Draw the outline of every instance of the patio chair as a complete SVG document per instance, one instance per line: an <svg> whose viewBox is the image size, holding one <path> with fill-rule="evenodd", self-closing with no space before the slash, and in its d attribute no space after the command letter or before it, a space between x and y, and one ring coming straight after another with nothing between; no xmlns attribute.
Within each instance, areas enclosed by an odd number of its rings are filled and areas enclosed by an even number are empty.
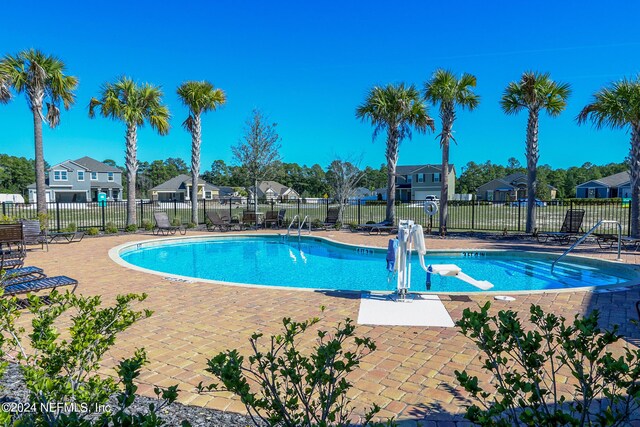
<svg viewBox="0 0 640 427"><path fill-rule="evenodd" d="M266 228L267 225L271 225L272 229L274 226L279 229L280 225L279 216L279 212L275 211L267 211L265 215L264 223Z"/></svg>
<svg viewBox="0 0 640 427"><path fill-rule="evenodd" d="M1 285L4 290L4 295L14 296L15 295L41 291L47 289L55 290L56 288L66 286L73 286L71 292L74 293L78 284L77 280L64 276L57 276L53 277L45 277L43 278L20 282L7 284L2 283Z"/></svg>
<svg viewBox="0 0 640 427"><path fill-rule="evenodd" d="M23 234L24 245L40 245L42 250L48 250L48 236L46 231L41 229L41 225L39 220L22 220Z"/></svg>
<svg viewBox="0 0 640 427"><path fill-rule="evenodd" d="M376 223L364 224L360 224L356 226L351 231L363 231L368 232L369 235L379 234L383 232L390 234L397 230L397 226L394 226L392 222L386 220Z"/></svg>
<svg viewBox="0 0 640 427"><path fill-rule="evenodd" d="M6 271L4 276L0 282L1 286L6 286L23 282L37 280L46 277L42 269L37 267L31 266L27 266L29 267L14 268Z"/></svg>
<svg viewBox="0 0 640 427"><path fill-rule="evenodd" d="M172 225L170 221L166 212L162 211L154 212L154 217L156 224L152 231L155 236L161 234L164 236L170 235L175 235L178 230L181 235L185 235L186 231L185 227L181 225L177 226Z"/></svg>
<svg viewBox="0 0 640 427"><path fill-rule="evenodd" d="M257 216L255 212L251 211L245 210L242 217L241 224L241 228L250 228L253 226L257 226Z"/></svg>
<svg viewBox="0 0 640 427"><path fill-rule="evenodd" d="M585 213L585 210L581 209L571 209L566 212L562 226L558 232L546 232L537 234L537 239L539 243L545 243L550 239L558 242L562 244L568 244L572 238L573 238L582 231L582 225Z"/></svg>
<svg viewBox="0 0 640 427"><path fill-rule="evenodd" d="M220 231L228 231L231 229L232 225L231 221L222 218L216 211L210 211L205 213L209 221L207 224L207 231L214 231L217 229Z"/></svg>
<svg viewBox="0 0 640 427"><path fill-rule="evenodd" d="M0 224L0 268L5 270L22 267L26 254L23 235L23 228L22 224L18 223L16 224Z"/></svg>
<svg viewBox="0 0 640 427"><path fill-rule="evenodd" d="M339 208L337 207L332 207L334 208L329 208L327 212L327 215L324 222L323 221L323 226L325 229L330 227L334 227L338 221L339 212Z"/></svg>

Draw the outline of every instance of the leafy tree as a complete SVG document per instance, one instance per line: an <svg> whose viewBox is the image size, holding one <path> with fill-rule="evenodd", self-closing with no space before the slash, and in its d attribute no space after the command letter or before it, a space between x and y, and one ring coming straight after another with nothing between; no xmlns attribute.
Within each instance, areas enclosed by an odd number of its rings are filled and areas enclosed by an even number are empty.
<svg viewBox="0 0 640 427"><path fill-rule="evenodd" d="M440 143L442 151L442 163L441 196L439 213L440 235L446 235L448 215L449 179L449 156L450 140L456 142L453 136L453 126L456 115L456 107L473 111L479 103L480 97L473 92L476 85L476 77L470 74L465 73L458 79L451 71L439 69L425 85L424 92L425 100L435 105L440 104L440 116L442 124L442 130L440 134Z"/></svg>
<svg viewBox="0 0 640 427"><path fill-rule="evenodd" d="M7 55L0 62L0 74L4 76L0 85L0 98L7 102L7 87L11 86L17 93L25 93L28 105L32 112L34 127L35 167L37 206L38 213L46 214L47 210L45 192L45 169L42 128L43 121L53 128L57 127L60 122L60 103L68 110L75 101L74 91L77 87L78 81L76 77L65 74L65 64L57 58L37 50L32 49L20 52L16 55ZM43 108L46 104L48 114L43 115Z"/></svg>
<svg viewBox="0 0 640 427"><path fill-rule="evenodd" d="M4 104L9 102L12 98L11 90L10 89L11 87L9 74L4 61L0 61L0 104Z"/></svg>
<svg viewBox="0 0 640 427"><path fill-rule="evenodd" d="M579 125L590 120L596 128L609 127L616 129L630 128L631 132L629 161L630 169L632 198L631 205L631 233L633 237L640 237L640 76L633 79L624 79L600 90L593 97L592 102L583 108L577 118Z"/></svg>
<svg viewBox="0 0 640 427"><path fill-rule="evenodd" d="M231 173L230 169L223 160L215 160L211 166L211 170L203 173L202 178L206 181L219 186L229 186L231 183Z"/></svg>
<svg viewBox="0 0 640 427"><path fill-rule="evenodd" d="M198 207L197 203L198 197L198 183L200 176L200 162L202 137L201 132L201 115L209 111L213 111L226 102L226 95L221 89L217 89L210 83L206 81L187 81L180 85L177 90L177 94L183 103L189 110L189 115L183 123L184 128L191 134L192 140L191 169L192 184L191 197L191 219L193 223L198 224Z"/></svg>
<svg viewBox="0 0 640 427"><path fill-rule="evenodd" d="M603 330L598 326L599 312L595 310L585 317L575 316L573 322L567 323L565 318L544 312L538 305L531 305L529 320L531 326L526 329L516 312L502 309L497 315L489 315L490 303L488 302L477 311L465 309L461 320L456 323L461 333L472 340L483 355L483 367L492 379L491 392L485 391L478 378L465 371L455 371L458 381L478 402L467 407L466 416L472 423L482 426L551 426L630 425L630 415L640 410L640 349L626 347L615 354L609 348L622 339L615 326L611 331ZM561 387L561 376L568 378L573 387Z"/></svg>
<svg viewBox="0 0 640 427"><path fill-rule="evenodd" d="M254 200L254 205L257 213L258 191L259 182L273 176L277 163L280 159L279 151L280 147L280 137L276 131L277 123L269 123L266 117L258 110L254 110L251 116L246 123L244 135L242 139L232 150L235 161L239 163L244 169L249 180L247 181L253 186Z"/></svg>
<svg viewBox="0 0 640 427"><path fill-rule="evenodd" d="M16 157L4 154L0 154L0 193L14 193L23 194L27 186L34 182L35 178L35 174L34 161L21 157Z"/></svg>
<svg viewBox="0 0 640 427"><path fill-rule="evenodd" d="M558 116L566 107L566 101L570 93L570 84L553 82L548 73L525 72L519 82L511 82L505 90L501 100L501 105L504 112L509 115L514 115L526 109L529 113L526 138L526 151L528 178L527 185L528 193L526 232L531 234L536 227L535 209L536 205L535 201L537 185L537 164L539 157L538 134L540 112L545 111L552 117Z"/></svg>
<svg viewBox="0 0 640 427"><path fill-rule="evenodd" d="M136 175L138 166L137 157L137 129L147 123L162 136L168 134L170 126L169 121L170 114L168 108L162 104L162 91L157 87L147 83L139 85L126 76L113 83L106 83L101 89L100 97L91 99L89 107L89 117L94 119L97 108L104 117L125 122L126 128L126 146L127 206L127 226L137 224L136 217Z"/></svg>
<svg viewBox="0 0 640 427"><path fill-rule="evenodd" d="M112 159L106 159L101 162L103 163L113 167L117 167L116 162Z"/></svg>
<svg viewBox="0 0 640 427"><path fill-rule="evenodd" d="M406 87L402 84L390 84L384 87L373 87L369 92L365 100L356 110L356 117L362 121L369 120L374 127L373 140L381 131L386 131L387 135L386 149L385 153L387 162L388 173L387 180L387 197L386 220L391 223L395 223L395 177L399 146L402 140L406 137L411 138L412 127L420 133L426 132L428 128L434 131L433 119L428 115L427 108L421 100L419 93L413 85Z"/></svg>

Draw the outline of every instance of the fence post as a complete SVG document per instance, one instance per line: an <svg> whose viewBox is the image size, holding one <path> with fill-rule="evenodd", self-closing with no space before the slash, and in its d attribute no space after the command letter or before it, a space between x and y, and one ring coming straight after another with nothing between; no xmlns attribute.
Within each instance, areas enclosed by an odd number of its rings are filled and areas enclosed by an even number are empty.
<svg viewBox="0 0 640 427"><path fill-rule="evenodd" d="M573 230L572 224L573 220L573 200L570 200L570 209L569 207L570 215L569 219L570 221L569 226L570 230Z"/></svg>
<svg viewBox="0 0 640 427"><path fill-rule="evenodd" d="M521 202L519 198L518 201L518 219L517 224L518 222L517 231L520 232L521 230Z"/></svg>
<svg viewBox="0 0 640 427"><path fill-rule="evenodd" d="M142 199L138 202L140 202L140 210L139 223L140 227L141 227L144 220L144 204Z"/></svg>
<svg viewBox="0 0 640 427"><path fill-rule="evenodd" d="M174 218L177 217L177 200L174 199Z"/></svg>
<svg viewBox="0 0 640 427"><path fill-rule="evenodd" d="M232 216L232 207L233 197L232 197L228 199L229 207L229 219L231 222Z"/></svg>
<svg viewBox="0 0 640 427"><path fill-rule="evenodd" d="M357 199L357 222L358 224L362 224L361 217L361 200L359 199Z"/></svg>
<svg viewBox="0 0 640 427"><path fill-rule="evenodd" d="M299 217L300 213L300 201L301 201L299 197L297 200L297 214Z"/></svg>
<svg viewBox="0 0 640 427"><path fill-rule="evenodd" d="M102 230L105 231L106 231L106 216L105 207L106 203L102 202L104 203L101 203L102 224Z"/></svg>
<svg viewBox="0 0 640 427"><path fill-rule="evenodd" d="M2 212L3 216L6 216L6 207L4 201L2 204Z"/></svg>
<svg viewBox="0 0 640 427"><path fill-rule="evenodd" d="M632 210L631 206L631 202L629 202L628 205L628 213L627 232L627 236L630 236L632 227L631 226L631 210Z"/></svg>
<svg viewBox="0 0 640 427"><path fill-rule="evenodd" d="M60 214L59 203L60 202L56 201L56 218L57 232L59 232L61 231Z"/></svg>
<svg viewBox="0 0 640 427"><path fill-rule="evenodd" d="M471 219L471 230L474 231L475 231L475 205L476 203L475 196L472 196L472 200Z"/></svg>

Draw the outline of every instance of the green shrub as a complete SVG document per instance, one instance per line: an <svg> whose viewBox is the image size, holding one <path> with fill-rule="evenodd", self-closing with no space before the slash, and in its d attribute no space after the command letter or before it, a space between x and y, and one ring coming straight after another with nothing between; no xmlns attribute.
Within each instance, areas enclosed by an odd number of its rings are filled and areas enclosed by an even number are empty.
<svg viewBox="0 0 640 427"><path fill-rule="evenodd" d="M192 222L188 222L190 223L187 223L186 227L190 229L196 228L197 227L196 223Z"/></svg>
<svg viewBox="0 0 640 427"><path fill-rule="evenodd" d="M317 218L311 221L311 227L315 229L324 227L324 222Z"/></svg>
<svg viewBox="0 0 640 427"><path fill-rule="evenodd" d="M322 330L317 330L317 344L310 355L302 355L297 347L298 337L318 322L317 318L298 323L286 317L283 321L283 333L270 337L264 347L260 340L264 334L256 333L249 338L252 352L247 364L237 350L226 350L208 361L208 371L218 378L222 384L198 385L199 392L216 391L229 391L239 396L256 425L266 424L272 426L302 427L321 426L348 426L352 410L345 396L352 386L345 376L358 367L361 359L376 348L375 343L369 338L354 337L355 327L350 319L338 325L332 335ZM375 405L367 414L363 426L381 425L370 422L380 408ZM257 392L252 391L250 384L257 384ZM352 341L350 348L344 348L348 340ZM386 425L394 425L391 419Z"/></svg>
<svg viewBox="0 0 640 427"><path fill-rule="evenodd" d="M77 225L73 222L71 222L61 231L66 232L76 232L77 230Z"/></svg>
<svg viewBox="0 0 640 427"><path fill-rule="evenodd" d="M599 313L596 309L584 318L576 315L572 323L567 324L565 318L543 312L539 305L531 305L529 320L534 327L525 330L516 312L502 310L495 316L489 316L489 301L478 311L464 310L462 319L455 323L462 333L473 341L484 355L484 367L493 379L492 392L486 392L479 384L478 378L465 372L455 371L458 382L481 404L468 406L465 417L473 423L483 426L535 425L546 426L622 425L629 421L629 416L640 409L640 350L626 346L616 357L607 349L623 337L617 334L617 326L610 331L598 328ZM575 386L571 388L558 386L567 379Z"/></svg>
<svg viewBox="0 0 640 427"><path fill-rule="evenodd" d="M149 231L153 230L154 226L154 224L152 221L148 220L144 219L141 224L143 229L147 231Z"/></svg>
<svg viewBox="0 0 640 427"><path fill-rule="evenodd" d="M92 236L100 235L99 234L99 229L96 227L92 227L88 229L87 228L86 234Z"/></svg>
<svg viewBox="0 0 640 427"><path fill-rule="evenodd" d="M338 231L342 229L342 222L338 221L337 221L334 226L335 230L339 230Z"/></svg>
<svg viewBox="0 0 640 427"><path fill-rule="evenodd" d="M133 382L146 362L145 350L137 350L132 358L122 360L116 368L119 381L98 374L101 359L113 345L118 334L126 330L137 321L151 316L151 310L136 311L132 307L133 303L144 301L146 295L129 294L117 296L115 306L102 308L100 296L84 297L69 293L63 294L53 290L46 305L38 296L29 294L27 308L32 318L29 334L22 328L15 326L22 306L16 297L0 299L0 323L5 334L0 334L0 358L11 353L16 354L28 393L30 411L12 414L0 410L0 421L3 425L38 426L164 426L159 414L165 406L175 401L177 397L177 386L156 390L159 403L149 406L147 413L131 414L130 409L135 400L137 387ZM67 333L61 334L56 327L59 318L65 318L64 323L72 323ZM76 409L66 413L48 410L50 403ZM109 397L115 394L117 403L114 408L108 406ZM111 410L97 415L93 412L105 407ZM5 363L0 366L0 375L6 367ZM71 314L69 321L67 313Z"/></svg>
<svg viewBox="0 0 640 427"><path fill-rule="evenodd" d="M14 223L18 220L17 219L8 215L0 215L0 224Z"/></svg>
<svg viewBox="0 0 640 427"><path fill-rule="evenodd" d="M105 233L110 234L115 234L119 232L119 230L117 226L112 222L107 222L105 226Z"/></svg>
<svg viewBox="0 0 640 427"><path fill-rule="evenodd" d="M180 218L176 217L174 217L171 221L171 225L174 226L178 226L182 225L182 222Z"/></svg>
<svg viewBox="0 0 640 427"><path fill-rule="evenodd" d="M138 229L137 225L133 224L130 224L125 227L125 232L132 233L136 232Z"/></svg>
<svg viewBox="0 0 640 427"><path fill-rule="evenodd" d="M38 213L37 215L37 219L38 219L40 223L40 227L42 231L50 229L49 228L49 220L51 216L49 214L43 213Z"/></svg>

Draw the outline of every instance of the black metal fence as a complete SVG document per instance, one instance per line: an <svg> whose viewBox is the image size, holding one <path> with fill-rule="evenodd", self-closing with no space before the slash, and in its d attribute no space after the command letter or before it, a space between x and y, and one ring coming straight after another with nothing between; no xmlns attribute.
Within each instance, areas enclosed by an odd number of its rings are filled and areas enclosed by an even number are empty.
<svg viewBox="0 0 640 427"><path fill-rule="evenodd" d="M448 227L450 231L459 230L508 232L525 232L527 202L450 201L448 211ZM538 203L535 211L538 231L559 231L568 210L584 209L585 213L582 228L586 231L602 219L619 221L625 233L629 235L630 205L620 200L606 200L600 201L589 199L582 201L573 199L568 201L558 200ZM110 225L122 229L126 224L126 202L108 202L103 206L93 203L66 203L58 202L48 203L48 225L50 230L60 231L72 225L80 229L97 228L103 230ZM328 200L320 200L315 203L307 203L300 199L290 202L269 202L259 203L258 210L263 211L286 209L285 221L289 223L297 214L301 219L307 217L308 222L325 221L329 207L339 206ZM153 211L166 211L171 219L175 218L184 223L189 223L191 216L191 203L179 202L136 201L137 222L141 228L145 222L153 222ZM342 224L358 224L384 221L386 214L386 203L377 201L351 200L343 210ZM411 219L427 228L435 229L439 227L439 214L431 216L424 212L424 202L395 204L396 219ZM198 217L201 224L205 222L205 212L215 210L237 220L241 219L243 210L255 208L251 205L224 200L199 200L198 205L199 213ZM5 221L22 218L37 218L35 204L2 203L0 212ZM609 229L603 227L602 232L614 232L613 224Z"/></svg>

